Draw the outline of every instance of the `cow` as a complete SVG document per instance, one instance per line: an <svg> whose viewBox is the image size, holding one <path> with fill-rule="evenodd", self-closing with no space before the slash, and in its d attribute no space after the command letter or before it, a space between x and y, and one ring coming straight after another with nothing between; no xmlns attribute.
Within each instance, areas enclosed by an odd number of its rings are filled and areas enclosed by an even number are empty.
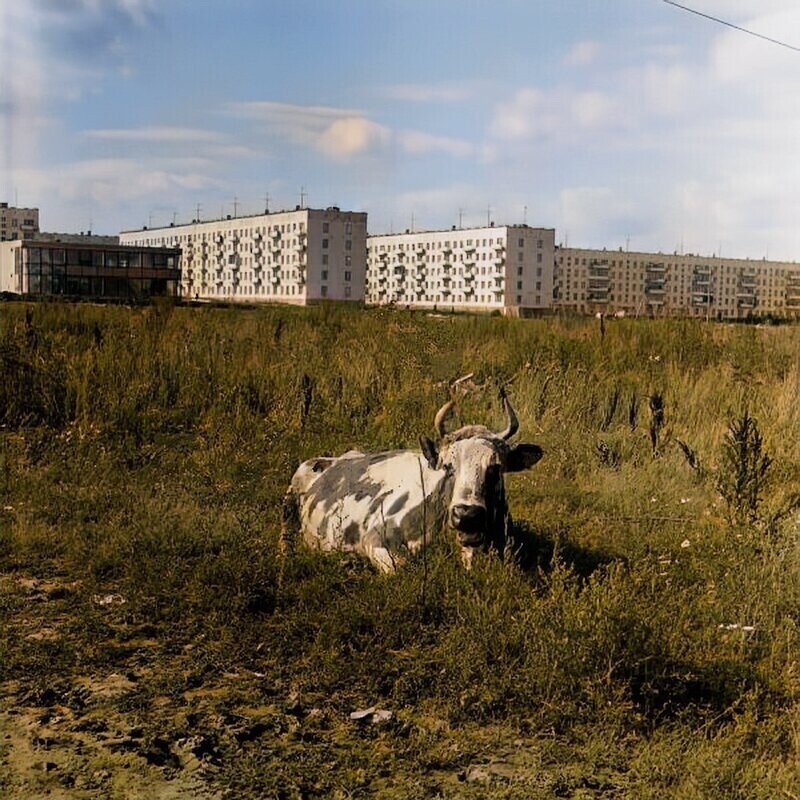
<svg viewBox="0 0 800 800"><path fill-rule="evenodd" d="M501 392L507 418L507 427L499 434L482 425L467 425L447 434L444 421L455 405L452 398L437 411L434 426L439 442L420 435L421 451L403 450L375 453L352 450L338 457L313 458L302 463L294 474L284 502L283 548L290 551L300 529L307 544L325 551L352 551L364 555L382 572L393 572L406 554L416 552L429 543L431 533L450 531L455 534L463 561L468 567L476 550L505 551L509 521L503 474L529 469L542 458L542 450L537 444L509 444L518 429L518 418L505 392Z"/></svg>

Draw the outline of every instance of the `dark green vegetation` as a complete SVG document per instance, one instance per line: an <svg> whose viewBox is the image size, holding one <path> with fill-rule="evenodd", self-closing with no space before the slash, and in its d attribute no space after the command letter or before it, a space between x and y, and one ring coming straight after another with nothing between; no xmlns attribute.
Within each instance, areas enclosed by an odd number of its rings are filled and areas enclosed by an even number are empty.
<svg viewBox="0 0 800 800"><path fill-rule="evenodd" d="M48 787L63 797L196 797L215 791L224 797L767 798L796 796L800 778L800 556L796 507L800 460L800 330L664 321L612 321L601 341L596 321L527 321L346 311L337 308L245 310L39 306L0 306L0 745L0 795L27 798ZM460 419L500 426L504 418L495 387L506 382L521 420L520 440L541 443L546 456L533 470L507 480L510 508L530 546L528 569L483 557L466 573L446 545L391 576L379 576L361 561L301 551L287 567L284 595L276 596L280 499L297 462L312 455L415 445L446 396L445 383L471 370L488 389L460 401ZM380 726L349 721L349 711L374 705L394 713Z"/></svg>

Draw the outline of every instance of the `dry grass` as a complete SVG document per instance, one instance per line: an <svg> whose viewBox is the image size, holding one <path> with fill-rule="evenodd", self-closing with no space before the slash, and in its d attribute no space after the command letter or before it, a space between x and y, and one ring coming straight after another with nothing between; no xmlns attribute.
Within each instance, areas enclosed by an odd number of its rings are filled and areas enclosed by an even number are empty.
<svg viewBox="0 0 800 800"><path fill-rule="evenodd" d="M80 677L130 673L133 686L110 699L92 697L72 712L74 725L101 708L124 725L145 727L135 753L161 772L187 770L186 737L206 737L193 756L206 783L231 796L528 797L775 797L797 785L798 637L800 578L796 515L791 510L800 466L798 328L762 328L675 321L612 321L602 342L594 320L525 321L322 308L205 309L35 306L29 323L20 304L0 307L0 571L0 688L11 704L67 707ZM462 401L461 419L497 425L504 416L494 387L507 383L522 423L520 438L542 444L546 456L532 472L508 479L511 509L531 547L527 569L485 558L466 574L443 542L423 567L413 561L393 576L379 576L361 562L303 552L290 567L282 604L275 597L279 500L297 462L314 454L410 446L429 429L449 380L470 370L488 390ZM729 423L747 408L756 421L772 463L753 520L734 525L717 490ZM348 711L373 704L391 710L395 719L385 727L361 728L349 722ZM24 581L35 579L73 588L33 603ZM665 418L653 453L649 397L663 396ZM0 786L23 797L31 785L0 770ZM690 466L676 439L696 453L698 468ZM97 604L107 594L119 594L126 603ZM54 683L65 696L35 695ZM31 628L54 632L29 639Z"/></svg>

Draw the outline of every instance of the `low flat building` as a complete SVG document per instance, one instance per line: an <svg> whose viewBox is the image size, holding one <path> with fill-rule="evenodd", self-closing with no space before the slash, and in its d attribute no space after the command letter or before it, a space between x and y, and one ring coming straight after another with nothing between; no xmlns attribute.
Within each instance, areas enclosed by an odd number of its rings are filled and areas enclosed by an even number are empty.
<svg viewBox="0 0 800 800"><path fill-rule="evenodd" d="M482 227L376 235L369 236L367 244L367 277L366 302L373 305L396 304L412 307L481 311L497 310L508 315L524 315L545 310L552 306L555 230L524 225L497 226L489 225Z"/></svg>
<svg viewBox="0 0 800 800"><path fill-rule="evenodd" d="M700 317L711 319L738 319L761 315L800 316L800 264L788 262L656 253L558 247L555 254L555 270L554 307L581 313L625 313L634 315Z"/></svg>
<svg viewBox="0 0 800 800"><path fill-rule="evenodd" d="M367 214L360 212L342 211L338 208L313 209L299 207L294 210L168 226L163 228L125 231L120 234L122 244L177 247L182 251L182 294L185 299L211 299L238 302L277 302L303 305L310 302L333 300L362 302L364 298Z"/></svg>
<svg viewBox="0 0 800 800"><path fill-rule="evenodd" d="M0 292L34 297L80 297L104 299L145 300L154 296L178 297L180 289L180 250L173 248L156 248L86 242L64 242L32 239L0 242Z"/></svg>
<svg viewBox="0 0 800 800"><path fill-rule="evenodd" d="M6 241L20 239L32 239L39 230L39 208L26 208L11 206L6 202L0 202L0 241Z"/></svg>

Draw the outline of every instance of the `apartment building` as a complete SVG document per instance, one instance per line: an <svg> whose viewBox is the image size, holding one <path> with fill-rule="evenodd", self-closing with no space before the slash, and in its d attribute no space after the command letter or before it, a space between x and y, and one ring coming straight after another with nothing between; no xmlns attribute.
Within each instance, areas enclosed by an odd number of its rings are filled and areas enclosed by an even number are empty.
<svg viewBox="0 0 800 800"><path fill-rule="evenodd" d="M323 300L364 301L367 213L343 211L336 207L313 209L297 207L293 210L175 225L162 228L125 231L120 234L120 243L180 248L182 252L182 294L184 298L210 299L243 302L278 302L300 304Z"/></svg>
<svg viewBox="0 0 800 800"><path fill-rule="evenodd" d="M0 241L6 241L20 239L31 239L39 230L39 208L22 208L11 206L6 202L0 202Z"/></svg>
<svg viewBox="0 0 800 800"><path fill-rule="evenodd" d="M58 241L48 238L39 238L0 242L0 292L38 297L84 297L129 300L145 300L154 296L178 296L180 281L180 251L176 249L130 246L94 241Z"/></svg>
<svg viewBox="0 0 800 800"><path fill-rule="evenodd" d="M373 305L396 304L417 307L486 311L498 310L509 315L526 315L552 306L555 235L554 229L534 228L524 225L498 226L489 225L484 227L374 235L367 239L367 273L366 302Z"/></svg>
<svg viewBox="0 0 800 800"><path fill-rule="evenodd" d="M605 312L660 316L689 316L719 319L736 319L769 314L784 316L800 315L800 263L687 255L557 247L555 255L555 272L554 307L582 313Z"/></svg>

